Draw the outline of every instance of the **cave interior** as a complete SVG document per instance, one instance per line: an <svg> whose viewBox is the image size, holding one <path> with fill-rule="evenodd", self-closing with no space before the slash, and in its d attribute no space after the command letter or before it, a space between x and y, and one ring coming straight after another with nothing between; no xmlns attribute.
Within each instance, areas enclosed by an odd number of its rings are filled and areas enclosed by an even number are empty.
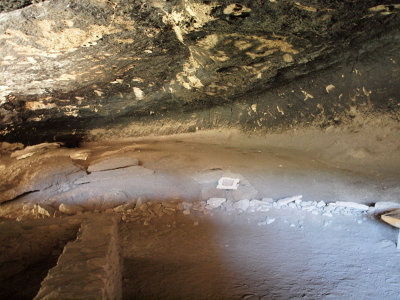
<svg viewBox="0 0 400 300"><path fill-rule="evenodd" d="M400 275L400 1L362 0L0 0L0 299L386 299L399 299Z"/></svg>

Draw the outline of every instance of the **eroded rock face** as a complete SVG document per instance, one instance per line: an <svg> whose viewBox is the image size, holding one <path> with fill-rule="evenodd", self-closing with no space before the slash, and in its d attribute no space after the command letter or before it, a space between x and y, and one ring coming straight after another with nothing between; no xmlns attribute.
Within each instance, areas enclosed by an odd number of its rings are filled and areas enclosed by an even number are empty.
<svg viewBox="0 0 400 300"><path fill-rule="evenodd" d="M316 118L320 123L339 122L342 115L351 117L361 107L398 114L399 88L393 83L399 74L400 4L384 5L382 1L289 0L285 1L210 1L184 0L178 1L144 0L140 1L116 0L111 1L91 0L74 1L54 0L37 3L18 10L9 11L24 6L21 1L11 1L22 5L2 4L0 18L0 134L5 139L23 141L28 143L52 139L65 140L106 132L120 132L125 135L187 131L227 124L236 124L249 129L312 123Z"/></svg>
<svg viewBox="0 0 400 300"><path fill-rule="evenodd" d="M73 164L71 160L65 157L60 156L50 160L45 157L40 157L34 158L29 161L29 168L26 168L26 162L22 160L12 164L8 164L0 173L0 177L1 181L0 186L0 203L14 199L24 194L40 190L43 190L52 186L62 185L62 183L72 179L82 177L84 172L77 166ZM68 190L68 186L63 188Z"/></svg>

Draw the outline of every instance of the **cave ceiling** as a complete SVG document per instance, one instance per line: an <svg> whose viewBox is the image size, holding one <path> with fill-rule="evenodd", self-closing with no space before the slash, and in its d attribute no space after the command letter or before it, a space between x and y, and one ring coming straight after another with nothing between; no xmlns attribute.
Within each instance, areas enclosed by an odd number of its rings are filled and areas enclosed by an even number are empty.
<svg viewBox="0 0 400 300"><path fill-rule="evenodd" d="M216 107L228 107L230 111L237 110L238 123L247 123L241 116L258 110L253 103L244 104L239 101L278 89L274 97L264 96L262 115L273 120L285 118L291 113L285 113L288 107L296 107L289 120L315 118L318 110L329 111L334 103L351 102L357 88L365 103L378 86L366 87L362 84L354 87L354 77L365 75L355 67L361 63L360 69L366 66L368 78L360 79L374 84L377 76L395 87L395 76L399 75L398 55L399 46L400 4L381 1L328 0L212 1L183 0L177 1L147 0L139 1L117 0L46 1L2 1L0 17L0 135L6 140L30 140L35 135L48 139L63 135L86 134L91 130L140 121L152 123L173 116L178 120L184 114L189 118L204 118L204 114L195 114ZM326 104L316 100L319 94L329 95L336 92L335 98L328 99ZM348 88L342 91L338 90L345 73L349 81L342 84ZM395 108L398 100L388 96L385 101ZM371 76L371 70L377 66L386 66ZM292 92L290 96L280 98L279 103L272 98ZM318 92L312 83L321 80ZM307 113L312 102L314 113ZM396 96L397 89L387 92ZM230 119L224 111L221 118Z"/></svg>

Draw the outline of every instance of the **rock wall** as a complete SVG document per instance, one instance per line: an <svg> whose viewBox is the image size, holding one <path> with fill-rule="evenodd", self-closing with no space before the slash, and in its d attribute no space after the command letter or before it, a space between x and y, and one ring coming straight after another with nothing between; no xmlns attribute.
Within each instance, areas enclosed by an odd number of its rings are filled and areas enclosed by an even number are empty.
<svg viewBox="0 0 400 300"><path fill-rule="evenodd" d="M59 258L56 266L50 270L47 276L42 283L41 288L34 299L122 299L122 286L118 229L118 217L108 215L95 218L83 224L81 228L80 234L76 240L67 244L64 249L62 254Z"/></svg>
<svg viewBox="0 0 400 300"><path fill-rule="evenodd" d="M0 283L1 287L0 294L0 299L32 299L37 293L39 289L41 280L46 276L48 269L54 266L66 243L74 239L79 228L79 224L72 222L71 219L62 223L55 218L44 221L37 219L36 220L12 221L4 222L3 218L0 226L1 232L0 241Z"/></svg>
<svg viewBox="0 0 400 300"><path fill-rule="evenodd" d="M79 1L53 0L33 4L18 10L30 1L1 1L0 27L0 135L4 140L31 143L54 140L74 141L111 134L126 135L142 135L148 133L170 133L222 126L237 126L247 129L271 130L296 126L336 124L360 111L374 113L378 110L397 118L399 113L399 75L400 4L375 0L359 1L312 0L258 1L138 0L85 0Z"/></svg>

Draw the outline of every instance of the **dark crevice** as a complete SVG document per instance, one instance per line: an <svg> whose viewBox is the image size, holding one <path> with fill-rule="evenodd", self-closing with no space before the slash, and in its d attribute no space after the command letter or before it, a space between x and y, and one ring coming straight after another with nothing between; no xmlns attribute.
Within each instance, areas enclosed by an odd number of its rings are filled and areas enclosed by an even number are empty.
<svg viewBox="0 0 400 300"><path fill-rule="evenodd" d="M102 170L89 172L88 170L87 173L89 175L93 173L97 173L102 172L116 170L123 169L131 167L140 166L138 165L131 165L127 166L119 167L108 169Z"/></svg>
<svg viewBox="0 0 400 300"><path fill-rule="evenodd" d="M88 182L76 183L73 184L75 185L83 185L91 183L89 180ZM89 172L88 174L90 174Z"/></svg>
<svg viewBox="0 0 400 300"><path fill-rule="evenodd" d="M39 190L31 190L33 191L28 191L21 194L12 199L7 200L0 203L0 207L5 204L9 202L18 200L24 197L29 194L35 193L41 191Z"/></svg>
<svg viewBox="0 0 400 300"><path fill-rule="evenodd" d="M47 0L3 0L1 1L0 2L0 13L3 12L8 12L23 8L31 5L35 3L43 2Z"/></svg>
<svg viewBox="0 0 400 300"><path fill-rule="evenodd" d="M21 222L16 225L12 223L13 221L3 222L1 229L7 231L0 234L0 242L9 244L8 250L9 254L3 252L2 259L5 255L11 259L2 261L0 268L0 299L31 299L35 297L39 290L42 282L47 275L49 270L55 266L66 244L70 241L75 240L79 229L79 225L63 225L66 227L55 230L50 230L50 225L44 225L45 220L33 220ZM15 231L17 236L21 240L21 244L17 246L15 241L10 240L9 232ZM43 235L43 226L48 226L48 234ZM18 250L13 248L18 246Z"/></svg>

